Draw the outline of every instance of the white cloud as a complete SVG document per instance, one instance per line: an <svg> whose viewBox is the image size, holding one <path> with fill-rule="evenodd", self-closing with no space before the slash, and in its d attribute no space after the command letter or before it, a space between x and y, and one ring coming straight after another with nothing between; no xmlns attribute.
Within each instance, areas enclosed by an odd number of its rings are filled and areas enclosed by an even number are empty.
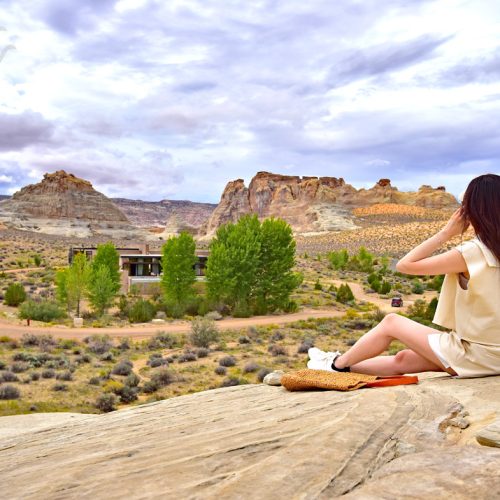
<svg viewBox="0 0 500 500"><path fill-rule="evenodd" d="M106 193L148 199L175 198L217 202L227 180L252 177L260 169L295 175L334 175L358 186L372 186L380 177L388 177L401 189L417 189L420 183L444 184L452 192L459 192L466 181L486 168L499 170L500 140L496 131L500 126L500 72L498 68L500 12L496 0L365 1L355 4L349 0L312 0L308 2L237 1L220 4L192 0L157 2L142 0L39 1L34 9L31 0L4 1L0 47L11 42L18 50L0 65L0 114L17 115L15 137L4 139L0 160L11 165L4 174L20 185L50 169L65 168L87 178Z"/></svg>

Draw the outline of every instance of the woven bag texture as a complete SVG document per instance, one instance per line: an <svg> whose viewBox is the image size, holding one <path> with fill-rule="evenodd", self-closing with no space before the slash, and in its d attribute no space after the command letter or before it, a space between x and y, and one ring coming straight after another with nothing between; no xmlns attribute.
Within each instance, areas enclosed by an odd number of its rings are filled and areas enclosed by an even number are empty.
<svg viewBox="0 0 500 500"><path fill-rule="evenodd" d="M286 373L282 376L281 383L283 387L290 391L295 391L311 389L323 389L343 391L349 391L361 388L368 383L376 381L378 376L346 372L331 372L323 370L302 369L297 371Z"/></svg>

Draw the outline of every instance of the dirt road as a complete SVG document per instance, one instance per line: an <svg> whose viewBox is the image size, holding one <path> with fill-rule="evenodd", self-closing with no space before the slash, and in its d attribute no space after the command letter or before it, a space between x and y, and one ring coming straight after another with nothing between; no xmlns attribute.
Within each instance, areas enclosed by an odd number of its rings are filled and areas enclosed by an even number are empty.
<svg viewBox="0 0 500 500"><path fill-rule="evenodd" d="M153 336L160 331L168 333L184 333L190 331L190 321L177 321L173 323L138 325L133 325L121 328L117 327L103 328L71 328L64 326L32 326L28 327L22 324L12 324L0 318L0 335L7 335L13 338L19 338L25 333L49 334L57 338L62 338L80 340L90 335L97 334L106 334L114 338L128 337L134 340L142 340ZM303 319L342 316L344 312L333 309L316 310L312 309L307 309L297 313L282 315L257 316L250 318L235 318L223 319L217 322L219 329L224 330L245 328L251 326L260 326L272 324L286 324Z"/></svg>

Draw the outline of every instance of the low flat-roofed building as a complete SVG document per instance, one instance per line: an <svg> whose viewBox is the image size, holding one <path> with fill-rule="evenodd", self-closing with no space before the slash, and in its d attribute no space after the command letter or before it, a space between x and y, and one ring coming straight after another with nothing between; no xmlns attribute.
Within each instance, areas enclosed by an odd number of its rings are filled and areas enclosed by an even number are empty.
<svg viewBox="0 0 500 500"><path fill-rule="evenodd" d="M139 245L123 248L116 248L119 255L119 262L121 273L122 287L121 291L127 294L132 286L142 294L152 294L159 284L163 272L161 259L163 254L155 252L150 252L149 245L145 244L137 244ZM197 278L202 279L205 274L206 265L209 253L208 250L196 250L197 261L194 266ZM68 259L70 265L75 255L81 253L85 254L88 260L92 260L97 251L97 246L76 246L70 248Z"/></svg>

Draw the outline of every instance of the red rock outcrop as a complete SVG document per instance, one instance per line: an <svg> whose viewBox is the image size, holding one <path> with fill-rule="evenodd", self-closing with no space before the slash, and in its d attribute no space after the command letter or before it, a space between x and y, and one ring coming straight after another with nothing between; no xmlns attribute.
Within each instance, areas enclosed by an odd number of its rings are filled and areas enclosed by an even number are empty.
<svg viewBox="0 0 500 500"><path fill-rule="evenodd" d="M288 222L297 233L356 228L351 213L352 208L369 206L376 203L393 203L434 208L450 208L458 206L454 196L445 192L445 188L441 186L435 189L429 186L423 186L416 192L401 192L391 184L390 179L381 179L371 188L358 190L351 185L345 183L344 179L334 177L288 176L259 171L246 188L242 179L229 182L225 189L220 202L205 226L201 230L202 235L211 236L221 224L237 221L243 214L254 213L261 218L273 216L282 218Z"/></svg>

